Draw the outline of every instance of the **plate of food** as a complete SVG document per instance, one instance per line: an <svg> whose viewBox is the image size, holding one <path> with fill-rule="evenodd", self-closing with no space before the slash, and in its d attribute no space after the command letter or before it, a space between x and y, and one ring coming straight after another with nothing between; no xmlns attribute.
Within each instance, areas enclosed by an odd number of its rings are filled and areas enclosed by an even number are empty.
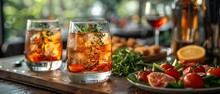
<svg viewBox="0 0 220 94"><path fill-rule="evenodd" d="M220 68L217 66L203 65L196 62L181 60L177 60L177 59L173 61L169 61L158 63L153 63L150 68L143 70L137 71L133 73L130 73L127 77L127 79L130 83L138 88L148 91L156 93L177 94L215 94L219 92L220 92Z"/></svg>

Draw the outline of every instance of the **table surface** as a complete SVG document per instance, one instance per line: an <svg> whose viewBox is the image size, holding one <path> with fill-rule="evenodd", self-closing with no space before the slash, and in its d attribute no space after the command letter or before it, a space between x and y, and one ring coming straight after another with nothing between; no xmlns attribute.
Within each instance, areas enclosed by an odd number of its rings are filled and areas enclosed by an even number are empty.
<svg viewBox="0 0 220 94"><path fill-rule="evenodd" d="M55 92L47 90L41 89L34 87L25 85L10 81L3 79L0 78L0 94L55 94L58 92Z"/></svg>
<svg viewBox="0 0 220 94"><path fill-rule="evenodd" d="M34 72L30 70L29 69L24 62L21 67L15 67L14 65L15 61L23 59L25 57L22 55L18 56L14 56L12 57L2 58L0 60L0 94L6 94L4 93L10 94L14 94L16 91L16 94L38 94L69 93L73 93L82 94L80 93L88 94L86 93L95 94L103 94L108 93L113 94L111 93L118 94L153 94L153 93L139 89L129 83L125 77L119 77L111 76L109 80L105 82L93 84L83 84L71 82L69 78L67 76L65 70L65 64L58 70L47 72Z"/></svg>

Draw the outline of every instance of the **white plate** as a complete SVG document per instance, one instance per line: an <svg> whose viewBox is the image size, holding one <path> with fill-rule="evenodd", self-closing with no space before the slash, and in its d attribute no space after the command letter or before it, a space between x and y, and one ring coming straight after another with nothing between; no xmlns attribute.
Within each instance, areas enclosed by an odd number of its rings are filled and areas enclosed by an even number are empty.
<svg viewBox="0 0 220 94"><path fill-rule="evenodd" d="M191 88L178 89L170 88L157 88L149 86L148 85L135 82L129 79L128 78L127 76L127 79L130 83L139 88L144 90L156 93L171 94L220 94L220 87L208 88L195 89ZM136 72L134 73L132 73L128 75L129 76L136 77L134 76L138 73Z"/></svg>

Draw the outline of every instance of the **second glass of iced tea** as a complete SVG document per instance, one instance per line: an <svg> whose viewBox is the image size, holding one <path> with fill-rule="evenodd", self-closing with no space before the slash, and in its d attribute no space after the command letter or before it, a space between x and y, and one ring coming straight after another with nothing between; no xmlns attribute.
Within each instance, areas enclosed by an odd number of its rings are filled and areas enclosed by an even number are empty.
<svg viewBox="0 0 220 94"><path fill-rule="evenodd" d="M61 32L59 26L59 21L57 20L27 20L27 27L25 41L25 51L26 63L29 68L34 71L46 71L55 70L59 68L61 66L62 62L62 43Z"/></svg>
<svg viewBox="0 0 220 94"><path fill-rule="evenodd" d="M82 22L76 21L71 21L70 24L68 37L67 44L67 51L66 56L67 54L67 69L69 78L74 82L85 83L93 83L102 82L108 80L111 74L112 64L112 58L111 41L109 29L109 25L107 21L80 21Z"/></svg>

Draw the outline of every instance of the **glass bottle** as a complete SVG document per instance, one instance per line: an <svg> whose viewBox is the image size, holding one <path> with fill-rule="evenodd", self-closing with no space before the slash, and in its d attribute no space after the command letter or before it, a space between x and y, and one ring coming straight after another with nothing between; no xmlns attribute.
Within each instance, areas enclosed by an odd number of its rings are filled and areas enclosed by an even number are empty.
<svg viewBox="0 0 220 94"><path fill-rule="evenodd" d="M190 0L181 0L175 1L177 0L173 1L176 2L172 5L173 11L172 20L173 24L172 37L171 48L174 56L176 56L176 54L177 50L184 46L192 44L196 44L195 43L198 38L197 36L198 22L198 8L195 2L194 2Z"/></svg>

